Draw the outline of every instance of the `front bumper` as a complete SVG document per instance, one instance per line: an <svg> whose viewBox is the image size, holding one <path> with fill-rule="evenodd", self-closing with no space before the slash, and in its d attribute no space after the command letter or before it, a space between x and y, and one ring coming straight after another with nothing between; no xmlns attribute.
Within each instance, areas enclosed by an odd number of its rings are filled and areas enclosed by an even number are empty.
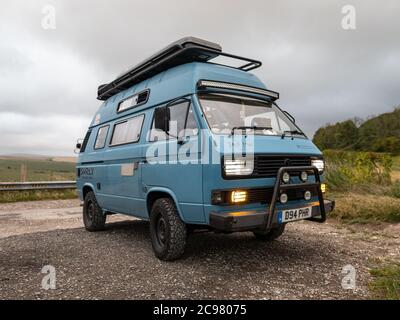
<svg viewBox="0 0 400 320"><path fill-rule="evenodd" d="M210 213L210 226L214 229L224 232L231 232L253 230L262 228L265 226L269 216L269 209L261 211L251 210L219 213L213 212ZM325 213L327 214L333 211L335 206L335 201L329 200L324 200ZM321 215L319 204L320 203L316 202L312 204L312 217L315 218ZM279 224L277 220L277 214L273 214L273 219L271 223L271 227L275 227ZM291 209L299 206L294 205L292 206L288 205L284 209ZM283 209L283 208L275 209L275 213Z"/></svg>

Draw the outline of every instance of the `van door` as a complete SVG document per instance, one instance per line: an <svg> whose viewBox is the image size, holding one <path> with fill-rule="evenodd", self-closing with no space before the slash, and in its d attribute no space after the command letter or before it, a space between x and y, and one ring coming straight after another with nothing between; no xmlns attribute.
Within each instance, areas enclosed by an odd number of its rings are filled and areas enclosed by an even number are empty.
<svg viewBox="0 0 400 320"><path fill-rule="evenodd" d="M161 148L157 152L160 160L165 163L149 163L144 166L142 174L144 184L149 188L158 186L171 190L178 200L179 207L186 223L198 223L205 222L203 207L203 200L202 187L203 183L202 170L202 165L200 161L200 140L199 123L197 117L190 100L185 98L168 105L155 109L153 118L152 127L150 131L150 145L157 142ZM162 129L158 128L155 120L157 114L165 114L165 119L166 125ZM163 160L161 156L166 150L166 156Z"/></svg>
<svg viewBox="0 0 400 320"><path fill-rule="evenodd" d="M141 187L141 167L139 164L143 159L143 146L139 143L141 135L145 114L139 114L115 123L112 129L112 133L109 147L104 155L104 164L107 174L101 186L101 190L102 195L105 199L104 204L104 209L114 212L127 214L142 217L147 217L145 202L143 198L143 191Z"/></svg>

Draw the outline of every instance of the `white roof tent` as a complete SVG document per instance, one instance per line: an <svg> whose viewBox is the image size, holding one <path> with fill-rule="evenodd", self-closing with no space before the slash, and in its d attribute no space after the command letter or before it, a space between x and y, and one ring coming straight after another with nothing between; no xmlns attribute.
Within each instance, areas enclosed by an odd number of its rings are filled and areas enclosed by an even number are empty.
<svg viewBox="0 0 400 320"><path fill-rule="evenodd" d="M174 67L191 62L206 62L218 64L210 61L220 56L244 62L245 63L237 67L231 65L223 64L223 65L245 71L249 71L259 67L263 64L259 61L226 53L222 52L222 47L215 43L192 37L186 37L171 44L165 48L121 75L116 79L108 84L102 85L98 88L98 100L105 100L118 93L128 88L161 72Z"/></svg>

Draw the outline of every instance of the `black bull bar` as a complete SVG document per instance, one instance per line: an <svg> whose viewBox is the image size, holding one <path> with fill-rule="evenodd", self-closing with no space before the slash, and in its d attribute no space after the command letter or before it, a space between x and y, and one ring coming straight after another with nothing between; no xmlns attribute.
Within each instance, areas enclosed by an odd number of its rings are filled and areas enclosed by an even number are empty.
<svg viewBox="0 0 400 320"><path fill-rule="evenodd" d="M280 194L287 190L294 189L310 190L313 188L317 189L318 200L318 204L313 207L317 209L312 211L312 216L306 220L322 223L326 221L327 212L331 212L335 206L335 202L330 200L324 200L323 194L321 188L321 180L319 172L317 168L313 166L299 166L295 167L283 167L279 169L273 191L272 199L267 209L261 210L249 210L226 212L210 212L210 225L213 229L225 232L244 231L257 229L260 230L267 230L276 227L277 223L277 216L276 207L277 203L280 199ZM302 174L300 173L306 171L310 176L311 172L315 176L314 182L310 182L290 183L283 183L283 175L287 172L292 176ZM293 207L289 203L288 208Z"/></svg>
<svg viewBox="0 0 400 320"><path fill-rule="evenodd" d="M317 191L318 198L320 211L320 217L311 217L306 220L322 223L326 221L326 214L323 195L321 188L321 181L319 172L317 168L313 166L299 166L297 167L281 167L278 172L273 194L271 203L270 204L269 213L265 222L263 229L270 229L276 213L275 212L276 204L282 191L290 189L296 189L311 188L316 187ZM290 173L305 172L309 173L310 171L314 172L315 182L302 182L297 184L283 183L283 175L286 173L292 174Z"/></svg>

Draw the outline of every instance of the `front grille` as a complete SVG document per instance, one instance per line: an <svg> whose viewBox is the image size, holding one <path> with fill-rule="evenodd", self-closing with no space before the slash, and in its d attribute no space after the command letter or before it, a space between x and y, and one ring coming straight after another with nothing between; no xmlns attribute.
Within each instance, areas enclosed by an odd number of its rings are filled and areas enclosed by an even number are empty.
<svg viewBox="0 0 400 320"><path fill-rule="evenodd" d="M311 158L306 156L295 156L291 155L287 156L278 155L280 156L262 155L255 155L254 162L254 170L251 176L256 177L276 177L278 172L281 167L307 166L311 166Z"/></svg>
<svg viewBox="0 0 400 320"><path fill-rule="evenodd" d="M248 203L260 203L264 204L271 203L273 195L273 188L260 188L258 189L252 189L248 190ZM304 191L309 190L313 197L318 196L317 187L312 187L310 188L304 188L304 190L300 189L288 189L286 192L288 196L289 201L302 200L304 199Z"/></svg>

